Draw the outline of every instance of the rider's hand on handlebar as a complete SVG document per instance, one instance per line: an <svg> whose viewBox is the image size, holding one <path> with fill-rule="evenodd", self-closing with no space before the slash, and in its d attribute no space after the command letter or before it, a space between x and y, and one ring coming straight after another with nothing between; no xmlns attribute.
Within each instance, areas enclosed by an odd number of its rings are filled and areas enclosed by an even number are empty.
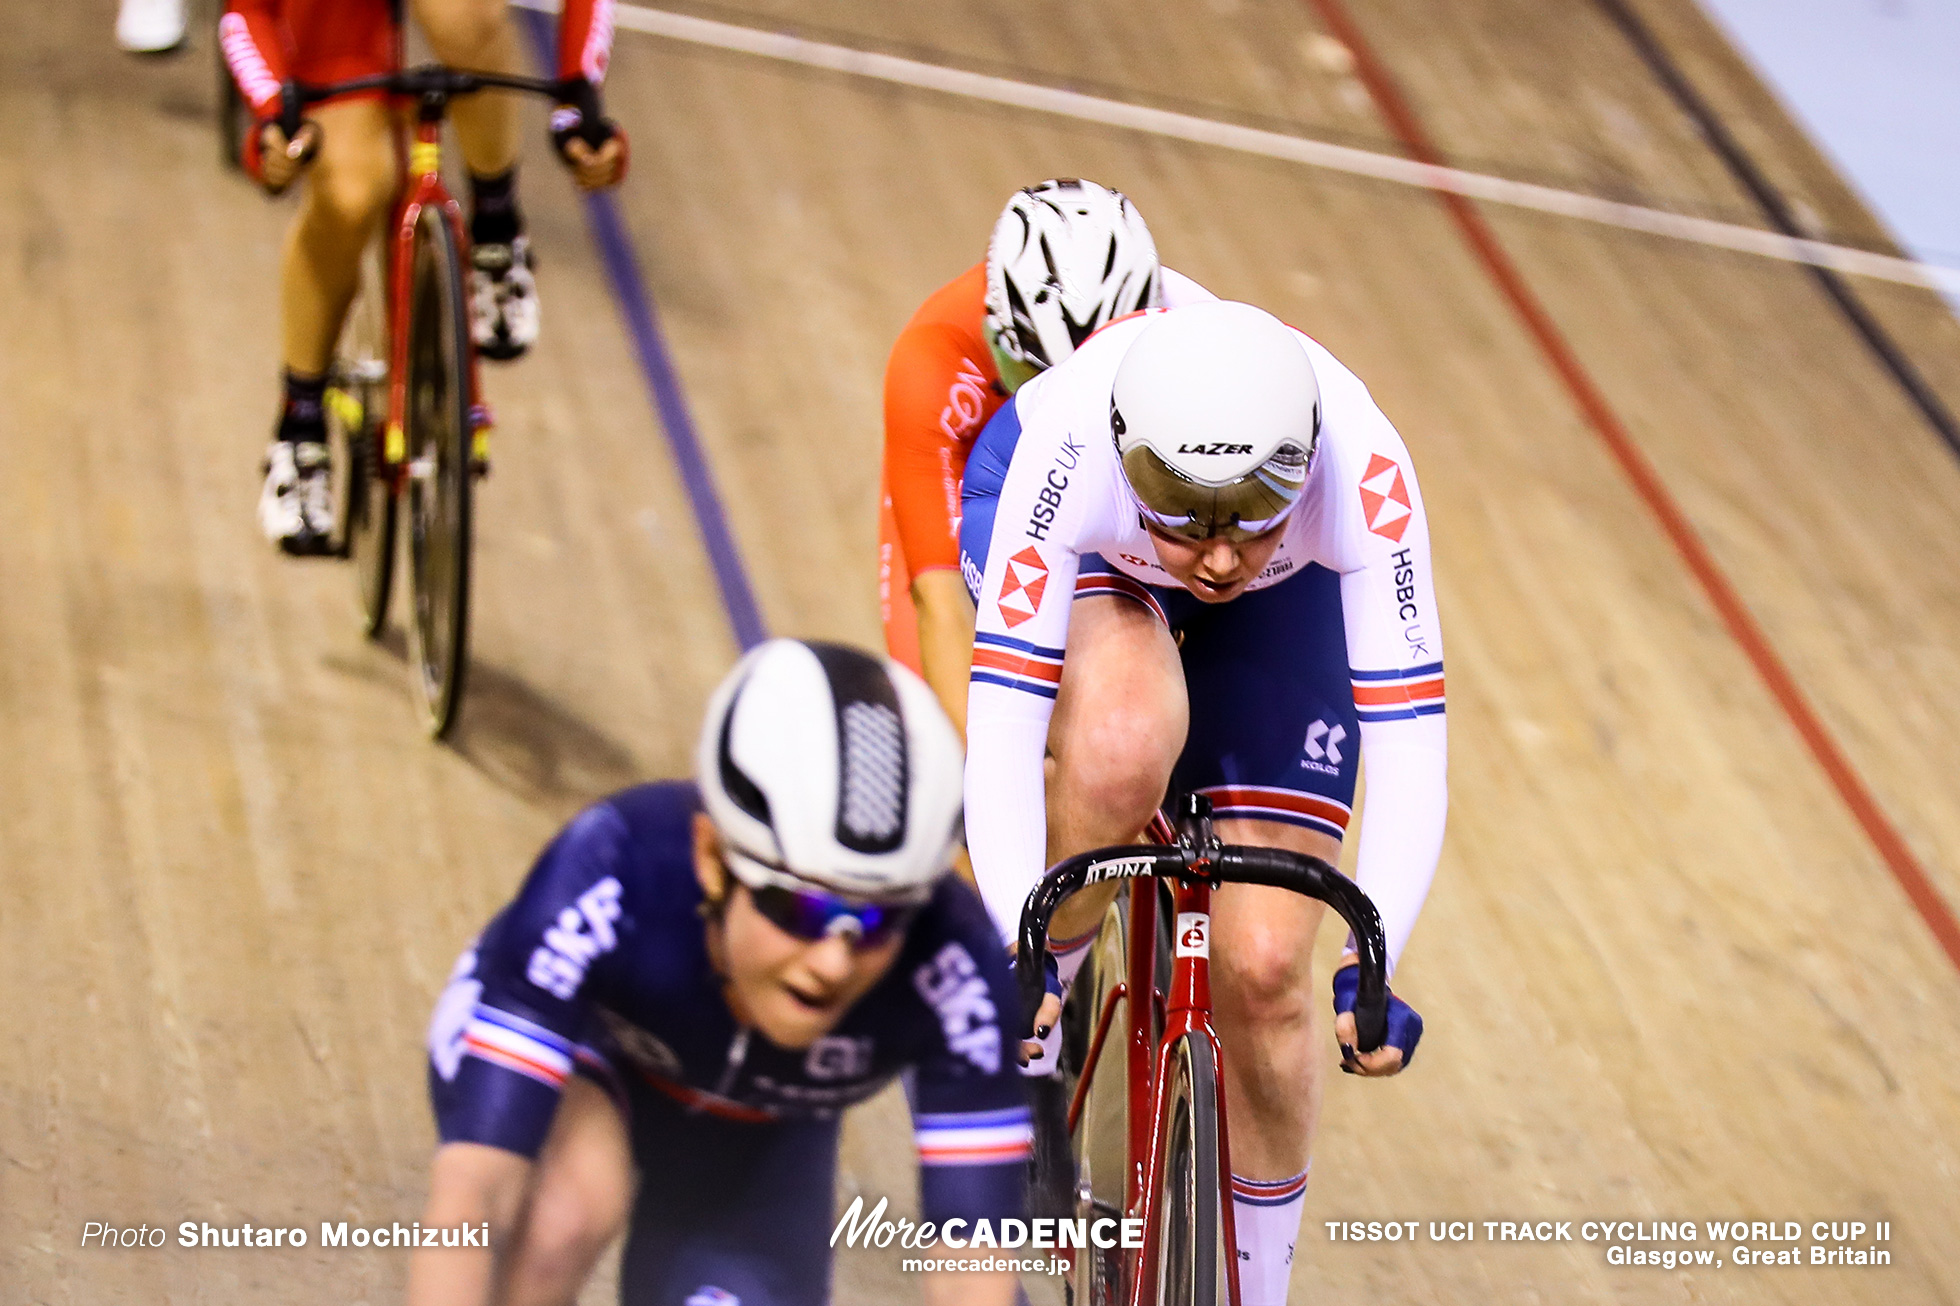
<svg viewBox="0 0 1960 1306"><path fill-rule="evenodd" d="M559 84L560 102L550 117L550 136L581 190L592 191L607 188L622 180L628 168L629 148L625 131L602 113L596 89L582 79L575 78Z"/></svg>
<svg viewBox="0 0 1960 1306"><path fill-rule="evenodd" d="M617 132L595 151L581 138L573 137L561 152L571 170L575 182L584 192L608 188L623 178L626 168L627 153L623 133Z"/></svg>
<svg viewBox="0 0 1960 1306"><path fill-rule="evenodd" d="M1385 1077L1397 1074L1409 1064L1423 1031L1423 1018L1393 993L1389 993L1386 1036L1382 1046L1371 1052L1359 1052L1355 1046L1358 1036L1354 1012L1359 986L1358 963L1349 962L1335 971L1332 984L1334 994L1335 1032L1343 1054L1342 1071L1367 1077Z"/></svg>
<svg viewBox="0 0 1960 1306"><path fill-rule="evenodd" d="M277 195L283 192L313 160L319 148L321 133L319 123L309 120L302 123L296 135L290 141L277 121L264 122L259 129L259 151L258 170L260 183L269 193Z"/></svg>
<svg viewBox="0 0 1960 1306"><path fill-rule="evenodd" d="M1036 1013L1033 1028L1036 1037L1022 1041L1019 1062L1024 1067L1045 1057L1041 1040L1046 1039L1061 1015L1064 998L1057 960L1050 952L1044 956L1044 975L1046 991Z"/></svg>

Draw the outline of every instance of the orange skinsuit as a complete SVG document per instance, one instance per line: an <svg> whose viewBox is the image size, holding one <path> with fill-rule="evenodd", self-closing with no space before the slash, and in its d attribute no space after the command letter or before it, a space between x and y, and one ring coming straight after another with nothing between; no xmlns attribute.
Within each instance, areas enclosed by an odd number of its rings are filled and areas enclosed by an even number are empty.
<svg viewBox="0 0 1960 1306"><path fill-rule="evenodd" d="M921 672L916 612L909 592L913 578L926 570L958 567L957 524L963 468L976 437L1007 398L984 334L985 263L977 264L932 294L903 329L890 354L885 379L885 443L880 512L880 600L888 648L893 658Z"/></svg>

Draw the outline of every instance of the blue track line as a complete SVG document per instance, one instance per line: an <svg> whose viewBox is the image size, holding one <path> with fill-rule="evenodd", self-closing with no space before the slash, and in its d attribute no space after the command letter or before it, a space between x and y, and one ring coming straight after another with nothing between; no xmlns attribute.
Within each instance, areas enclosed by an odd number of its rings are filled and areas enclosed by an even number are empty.
<svg viewBox="0 0 1960 1306"><path fill-rule="evenodd" d="M610 192L585 196L588 221L617 304L628 329L641 370L656 407L706 549L736 640L744 651L769 638L732 534L651 300L645 290L635 246ZM539 59L551 72L556 27L548 15L527 8L520 13Z"/></svg>

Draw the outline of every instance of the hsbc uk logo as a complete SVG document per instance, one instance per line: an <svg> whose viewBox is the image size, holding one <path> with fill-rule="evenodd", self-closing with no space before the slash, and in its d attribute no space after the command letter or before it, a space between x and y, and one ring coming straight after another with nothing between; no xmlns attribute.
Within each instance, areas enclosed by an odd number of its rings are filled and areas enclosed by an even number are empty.
<svg viewBox="0 0 1960 1306"><path fill-rule="evenodd" d="M1331 725L1317 718L1308 729L1303 746L1305 756L1301 762L1301 767L1332 775L1339 775L1344 756L1340 746L1348 736L1344 726L1337 724Z"/></svg>
<svg viewBox="0 0 1960 1306"><path fill-rule="evenodd" d="M1048 577L1047 565L1035 547L1031 545L1011 557L1006 564L997 606L1004 623L1011 629L1034 617L1040 606Z"/></svg>
<svg viewBox="0 0 1960 1306"><path fill-rule="evenodd" d="M1379 454L1374 454L1360 482L1359 493L1369 531L1395 542L1401 541L1412 513L1411 502L1402 472L1397 463Z"/></svg>

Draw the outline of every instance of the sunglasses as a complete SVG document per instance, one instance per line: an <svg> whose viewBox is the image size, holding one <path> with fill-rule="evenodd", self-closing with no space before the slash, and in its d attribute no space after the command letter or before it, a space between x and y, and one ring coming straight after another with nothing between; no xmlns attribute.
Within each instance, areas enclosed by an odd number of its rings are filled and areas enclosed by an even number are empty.
<svg viewBox="0 0 1960 1306"><path fill-rule="evenodd" d="M1122 455L1122 469L1142 515L1151 526L1167 535L1198 543L1217 535L1237 543L1253 539L1281 526L1303 496L1311 455L1290 444L1237 481L1218 487L1195 482L1165 462L1152 447L1139 444Z"/></svg>
<svg viewBox="0 0 1960 1306"><path fill-rule="evenodd" d="M904 933L919 911L918 905L891 905L857 902L814 890L800 890L774 885L758 887L745 886L756 910L776 927L797 938L814 943L835 936L844 936L856 950L876 947Z"/></svg>

